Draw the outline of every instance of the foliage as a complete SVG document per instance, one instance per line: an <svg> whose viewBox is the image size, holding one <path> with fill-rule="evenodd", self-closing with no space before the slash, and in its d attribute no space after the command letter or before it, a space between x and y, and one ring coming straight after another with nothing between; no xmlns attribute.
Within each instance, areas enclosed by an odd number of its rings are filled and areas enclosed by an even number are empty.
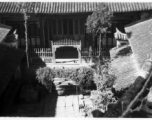
<svg viewBox="0 0 152 120"><path fill-rule="evenodd" d="M118 91L117 92L114 88L113 90L114 96L119 99L120 98L121 98L124 93L131 87L131 85L125 88L122 88Z"/></svg>
<svg viewBox="0 0 152 120"><path fill-rule="evenodd" d="M39 83L40 83L46 87L48 89L50 89L53 79L54 76L52 70L47 67L43 68L39 68L36 72L37 76L36 76Z"/></svg>
<svg viewBox="0 0 152 120"><path fill-rule="evenodd" d="M102 110L103 112L107 111L108 107L108 105L116 102L116 100L114 96L114 94L112 90L112 88L114 84L116 77L111 68L111 65L109 60L107 59L102 59L104 60L102 65L101 68L102 69L97 69L96 72L95 77L95 81L97 88L97 90L96 91L92 91L91 94L92 101L94 106L96 106L96 108ZM101 74L100 72L99 70L101 70Z"/></svg>
<svg viewBox="0 0 152 120"><path fill-rule="evenodd" d="M97 90L91 91L91 99L93 104L93 108L89 107L87 107L86 106L85 111L88 116L90 116L90 112L91 113L94 111L96 113L95 111L98 110L97 114L98 113L103 113L107 111L108 110L108 106L112 104L115 104L117 101L115 96L114 95L113 91L113 87L116 77L111 68L111 65L109 59L103 59L103 63L102 64L101 69L98 69L98 61L96 65L97 67L94 66L95 71L94 78L95 83L97 87ZM98 116L102 115L104 114L101 114Z"/></svg>
<svg viewBox="0 0 152 120"><path fill-rule="evenodd" d="M95 84L96 82L97 90L98 90L102 91L103 89L108 88L112 88L116 79L116 77L113 71L112 72L110 61L107 59L103 59L103 64L99 70L97 66L96 68L95 66L96 71L95 69L96 72L94 78ZM96 65L98 66L98 64Z"/></svg>
<svg viewBox="0 0 152 120"><path fill-rule="evenodd" d="M104 35L106 34L108 26L109 28L111 24L110 21L110 20L113 15L113 14L109 9L107 4L103 3L99 3L99 4L96 10L94 10L94 12L90 15L88 17L86 23L86 29L87 33L92 33L99 34L99 59L101 59L101 34Z"/></svg>
<svg viewBox="0 0 152 120"><path fill-rule="evenodd" d="M128 117L129 113L130 115L131 110L132 112L137 110L138 112L140 108L141 107L138 107L136 108L137 103L141 100L144 100L145 96L144 97L145 92L143 92L151 86L150 81L152 79L146 79L146 80L140 76L138 76L135 81L129 88L122 96L118 101L116 105L114 106L108 111L107 112L104 116L107 117Z"/></svg>
<svg viewBox="0 0 152 120"><path fill-rule="evenodd" d="M113 93L112 93L111 89L106 89L108 88L105 89L101 91L97 90L95 91L91 91L91 98L93 105L96 109L99 109L104 112L107 111L108 107L109 104L116 103L116 100Z"/></svg>
<svg viewBox="0 0 152 120"><path fill-rule="evenodd" d="M94 32L92 33L97 33L99 32L103 34L106 33L107 28L111 25L110 20L113 15L114 14L110 11L109 10L108 6L104 3L99 3L99 4L96 10L94 10L94 12L90 15L88 16L86 24L87 28L86 29L88 33Z"/></svg>
<svg viewBox="0 0 152 120"><path fill-rule="evenodd" d="M38 9L36 8L36 4L39 4L35 2L20 2L16 4L18 5L17 6L20 10L20 12L24 14L25 12L26 14L32 12L36 13Z"/></svg>
<svg viewBox="0 0 152 120"><path fill-rule="evenodd" d="M70 79L74 81L81 87L84 89L91 89L94 84L94 80L93 82L94 76L94 71L90 68L83 67L79 68L71 69L73 68L69 69L53 69L46 67L42 68L39 68L36 72L37 77L36 75L36 77L40 83L41 83L46 86L47 86L48 81L52 81L53 79L57 77L58 78L65 78Z"/></svg>
<svg viewBox="0 0 152 120"><path fill-rule="evenodd" d="M77 76L76 80L80 86L81 86L88 89L89 88L94 84L93 77L94 79L94 74L93 70L88 68L82 67L78 69L77 72Z"/></svg>

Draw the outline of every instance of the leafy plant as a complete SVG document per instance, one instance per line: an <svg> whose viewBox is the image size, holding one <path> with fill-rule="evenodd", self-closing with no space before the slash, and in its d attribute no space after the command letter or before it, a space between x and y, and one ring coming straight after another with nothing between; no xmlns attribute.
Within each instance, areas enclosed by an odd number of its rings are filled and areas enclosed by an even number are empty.
<svg viewBox="0 0 152 120"><path fill-rule="evenodd" d="M93 105L96 109L99 109L104 112L107 111L108 107L109 104L116 103L116 100L112 91L110 90L112 89L105 89L102 91L97 90L95 91L91 91L91 98Z"/></svg>
<svg viewBox="0 0 152 120"><path fill-rule="evenodd" d="M110 61L107 59L103 59L103 62L101 67L101 71L99 71L98 67L94 67L95 71L94 76L94 80L97 87L97 90L91 91L91 97L90 97L92 101L94 107L92 109L91 108L85 110L88 111L88 116L90 113L90 111L98 110L102 112L100 113L103 113L108 110L108 106L112 104L117 102L115 95L114 97L113 89L112 89L116 78L115 75L112 70L111 67ZM98 65L97 63L96 65Z"/></svg>
<svg viewBox="0 0 152 120"><path fill-rule="evenodd" d="M51 88L52 90L52 83L54 76L53 72L50 68L46 67L44 68L39 68L36 72L37 77L36 75L36 77L39 83L40 83L46 87L46 88L50 90Z"/></svg>
<svg viewBox="0 0 152 120"><path fill-rule="evenodd" d="M99 3L99 4L96 10L94 10L92 14L88 16L86 23L86 29L87 33L95 33L97 35L98 33L99 37L99 60L101 57L101 35L105 35L107 31L107 28L111 26L111 25L110 21L112 16L113 16L113 14L109 9L107 4L103 3Z"/></svg>
<svg viewBox="0 0 152 120"><path fill-rule="evenodd" d="M47 84L51 81L56 77L59 78L63 78L70 79L76 82L81 88L86 89L92 89L95 85L94 80L93 82L94 78L94 71L90 68L83 67L79 68L71 69L73 68L69 69L53 69L46 67L42 68L39 68L36 72L37 77L36 75L36 77L40 83L41 83L45 86L47 87Z"/></svg>
<svg viewBox="0 0 152 120"><path fill-rule="evenodd" d="M107 59L103 59L103 66L102 64L101 69L97 69L99 68L97 66L95 71L96 71L94 78L95 84L96 82L97 90L101 90L101 91L106 88L112 88L115 82L116 78L116 77L113 71L112 72L110 61ZM101 72L100 74L98 73ZM102 71L99 71L100 70Z"/></svg>

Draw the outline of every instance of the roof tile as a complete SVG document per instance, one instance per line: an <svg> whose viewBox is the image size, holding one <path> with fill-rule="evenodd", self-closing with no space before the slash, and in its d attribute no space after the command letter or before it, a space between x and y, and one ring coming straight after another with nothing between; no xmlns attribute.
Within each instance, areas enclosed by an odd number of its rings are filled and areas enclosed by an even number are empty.
<svg viewBox="0 0 152 120"><path fill-rule="evenodd" d="M99 2L62 2L64 3L58 2L37 2L36 6L38 9L38 13L70 13L87 12L91 12L98 7L96 6L99 5ZM107 3L109 7L112 12L127 12L134 11L151 10L152 8L152 3L145 2L141 3L133 2L134 3L126 2L116 2L118 3L108 2ZM16 5L18 3L12 2L0 2L0 8L1 6L0 13L18 13L19 11L19 10Z"/></svg>
<svg viewBox="0 0 152 120"><path fill-rule="evenodd" d="M11 27L3 24L0 24L0 42L2 42L5 37L9 32L11 29Z"/></svg>
<svg viewBox="0 0 152 120"><path fill-rule="evenodd" d="M151 40L152 36L152 18L145 20L141 20L126 26L125 29L126 32L131 34L129 38L127 39L129 39L129 43L130 43L134 54L137 62L138 64L138 68L140 69L143 65L143 64L147 58L147 54L151 54L152 52L152 38Z"/></svg>

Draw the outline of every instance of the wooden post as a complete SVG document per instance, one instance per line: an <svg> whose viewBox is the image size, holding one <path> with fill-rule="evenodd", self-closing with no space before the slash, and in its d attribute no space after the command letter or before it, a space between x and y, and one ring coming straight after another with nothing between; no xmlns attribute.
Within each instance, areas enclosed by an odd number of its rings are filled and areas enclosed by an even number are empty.
<svg viewBox="0 0 152 120"><path fill-rule="evenodd" d="M43 21L41 16L40 19L40 46L43 47L44 46L43 41L44 37L43 39L44 36L43 35Z"/></svg>
<svg viewBox="0 0 152 120"><path fill-rule="evenodd" d="M56 63L55 55L56 49L56 47L53 47L52 54L53 52L53 63Z"/></svg>
<svg viewBox="0 0 152 120"><path fill-rule="evenodd" d="M90 46L89 49L89 51L90 63L92 63L92 58L93 54L91 53L93 53L92 46Z"/></svg>
<svg viewBox="0 0 152 120"><path fill-rule="evenodd" d="M80 65L82 63L81 58L81 48L77 48L79 60Z"/></svg>

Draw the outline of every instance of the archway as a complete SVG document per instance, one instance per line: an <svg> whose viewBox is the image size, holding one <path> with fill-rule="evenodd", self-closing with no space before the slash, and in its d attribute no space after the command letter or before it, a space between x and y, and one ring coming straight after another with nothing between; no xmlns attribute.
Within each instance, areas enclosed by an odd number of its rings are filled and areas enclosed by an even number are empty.
<svg viewBox="0 0 152 120"><path fill-rule="evenodd" d="M55 53L56 59L78 59L78 53L77 48L73 47L69 46L71 47L67 46L65 46L57 48Z"/></svg>

